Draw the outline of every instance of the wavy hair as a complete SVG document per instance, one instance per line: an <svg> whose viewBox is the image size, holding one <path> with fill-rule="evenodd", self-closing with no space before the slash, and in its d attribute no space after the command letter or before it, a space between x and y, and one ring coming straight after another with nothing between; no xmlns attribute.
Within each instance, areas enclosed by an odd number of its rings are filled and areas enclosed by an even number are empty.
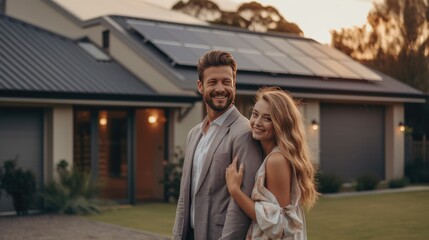
<svg viewBox="0 0 429 240"><path fill-rule="evenodd" d="M262 99L266 101L271 107L270 115L273 122L275 137L276 135L276 142L281 152L293 166L295 170L299 187L301 191L301 197L300 202L304 208L309 209L314 206L318 198L315 181L316 168L314 163L310 158L302 116L297 106L297 104L289 94L276 87L269 87L258 90L254 101Z"/></svg>

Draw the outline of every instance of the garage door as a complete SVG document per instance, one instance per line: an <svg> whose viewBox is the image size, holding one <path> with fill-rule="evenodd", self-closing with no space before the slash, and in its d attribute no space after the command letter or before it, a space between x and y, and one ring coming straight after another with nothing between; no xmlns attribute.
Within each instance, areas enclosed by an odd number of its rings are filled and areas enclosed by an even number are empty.
<svg viewBox="0 0 429 240"><path fill-rule="evenodd" d="M345 181L349 182L354 180L359 176L369 173L374 175L381 179L385 179L385 173L384 154L385 150L384 139L384 107L372 105L321 104L321 126L320 130L321 138L320 146L321 152L321 170L326 173L334 173L339 176Z"/></svg>
<svg viewBox="0 0 429 240"><path fill-rule="evenodd" d="M35 174L38 188L40 187L42 182L42 172L43 136L43 109L37 109L5 108L0 108L0 164L3 166L4 161L18 157L17 165L25 170L30 170ZM14 211L13 205L10 197L6 197L5 192L0 199L0 212L10 211Z"/></svg>

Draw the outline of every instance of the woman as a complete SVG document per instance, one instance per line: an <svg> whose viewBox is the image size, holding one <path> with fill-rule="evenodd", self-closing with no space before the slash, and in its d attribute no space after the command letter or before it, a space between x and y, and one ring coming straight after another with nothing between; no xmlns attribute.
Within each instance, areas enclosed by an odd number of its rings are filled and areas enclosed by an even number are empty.
<svg viewBox="0 0 429 240"><path fill-rule="evenodd" d="M265 159L256 175L254 187L250 198L240 190L244 168L243 164L237 169L237 156L226 170L226 178L228 190L235 201L241 208L253 221L249 228L246 239L307 239L304 214L302 207L309 209L314 205L318 197L314 181L315 169L309 157L301 115L293 99L279 88L265 88L258 91L250 122L252 130L252 136L261 143Z"/></svg>

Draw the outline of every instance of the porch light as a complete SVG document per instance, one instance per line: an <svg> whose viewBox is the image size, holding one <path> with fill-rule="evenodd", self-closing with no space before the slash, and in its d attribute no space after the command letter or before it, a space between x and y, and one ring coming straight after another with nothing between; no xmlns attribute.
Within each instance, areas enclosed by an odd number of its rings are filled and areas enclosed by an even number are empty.
<svg viewBox="0 0 429 240"><path fill-rule="evenodd" d="M399 123L399 128L401 132L404 132L405 130L405 125L402 121L400 122Z"/></svg>
<svg viewBox="0 0 429 240"><path fill-rule="evenodd" d="M102 117L101 119L100 117L99 123L102 127L103 126L107 125L107 118L106 117Z"/></svg>
<svg viewBox="0 0 429 240"><path fill-rule="evenodd" d="M319 126L317 121L316 120L312 120L311 125L313 130L318 130Z"/></svg>
<svg viewBox="0 0 429 240"><path fill-rule="evenodd" d="M153 124L157 123L158 119L158 117L154 115L150 115L148 118L148 123Z"/></svg>

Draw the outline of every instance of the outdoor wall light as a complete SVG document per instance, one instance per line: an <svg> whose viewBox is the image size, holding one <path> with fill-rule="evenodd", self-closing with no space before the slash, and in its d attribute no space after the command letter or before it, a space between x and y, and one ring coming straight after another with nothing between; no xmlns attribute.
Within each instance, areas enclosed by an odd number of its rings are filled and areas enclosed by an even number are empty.
<svg viewBox="0 0 429 240"><path fill-rule="evenodd" d="M401 132L404 132L405 130L405 125L402 121L400 122L399 123L399 128Z"/></svg>
<svg viewBox="0 0 429 240"><path fill-rule="evenodd" d="M316 120L312 120L311 125L313 130L318 130L319 126L317 121Z"/></svg>
<svg viewBox="0 0 429 240"><path fill-rule="evenodd" d="M101 119L100 117L99 123L102 127L103 126L107 125L107 118L106 117L102 117Z"/></svg>
<svg viewBox="0 0 429 240"><path fill-rule="evenodd" d="M148 118L148 123L153 124L157 123L158 121L158 117L154 115L150 115Z"/></svg>

